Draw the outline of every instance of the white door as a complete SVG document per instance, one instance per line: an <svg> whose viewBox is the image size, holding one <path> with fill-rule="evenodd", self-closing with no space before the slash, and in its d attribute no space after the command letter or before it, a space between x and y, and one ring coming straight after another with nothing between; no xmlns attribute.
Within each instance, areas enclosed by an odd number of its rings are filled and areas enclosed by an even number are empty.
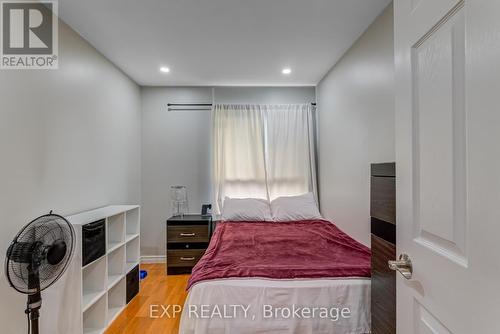
<svg viewBox="0 0 500 334"><path fill-rule="evenodd" d="M397 334L500 334L500 0L395 0L396 120L397 202L397 251L409 255L413 266L413 277L409 280L397 274Z"/></svg>

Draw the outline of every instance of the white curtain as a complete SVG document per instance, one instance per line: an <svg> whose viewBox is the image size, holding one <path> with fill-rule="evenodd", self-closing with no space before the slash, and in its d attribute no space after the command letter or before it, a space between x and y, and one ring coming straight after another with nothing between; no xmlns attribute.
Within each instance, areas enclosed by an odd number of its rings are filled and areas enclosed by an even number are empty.
<svg viewBox="0 0 500 334"><path fill-rule="evenodd" d="M316 180L314 126L312 108L311 104L302 104L298 105L288 105L266 106L265 114L267 141L266 150L267 156L268 192L270 200L283 196L290 196L303 194L309 192L317 193Z"/></svg>
<svg viewBox="0 0 500 334"><path fill-rule="evenodd" d="M277 197L303 194L307 192L312 192L317 196L314 136L313 113L311 104L275 105L237 105L218 104L214 106L213 119L214 207L214 212L219 215L223 200L226 196L234 198L260 198L272 200Z"/></svg>

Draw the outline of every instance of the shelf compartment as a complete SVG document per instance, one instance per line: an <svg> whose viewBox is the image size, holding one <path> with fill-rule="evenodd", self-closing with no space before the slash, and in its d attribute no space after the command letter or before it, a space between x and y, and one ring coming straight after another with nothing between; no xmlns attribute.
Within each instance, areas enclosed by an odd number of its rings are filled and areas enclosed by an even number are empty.
<svg viewBox="0 0 500 334"><path fill-rule="evenodd" d="M127 242L127 243L139 237L139 234L128 234L127 233L125 242Z"/></svg>
<svg viewBox="0 0 500 334"><path fill-rule="evenodd" d="M97 302L84 311L83 316L83 333L86 334L103 333L107 325L106 318L107 295L105 294L97 300Z"/></svg>
<svg viewBox="0 0 500 334"><path fill-rule="evenodd" d="M107 287L106 282L106 257L101 257L101 258L93 262L87 266L82 270L82 281L83 285L82 306L83 310L87 309L99 300L106 292Z"/></svg>
<svg viewBox="0 0 500 334"><path fill-rule="evenodd" d="M126 234L129 235L135 235L140 233L140 208L136 208L126 212Z"/></svg>
<svg viewBox="0 0 500 334"><path fill-rule="evenodd" d="M125 213L122 213L108 218L107 223L107 232L108 248L108 252L110 252L125 241Z"/></svg>
<svg viewBox="0 0 500 334"><path fill-rule="evenodd" d="M123 278L114 286L109 290L108 295L108 302L107 323L109 326L113 321L124 308L126 304L126 282L125 277L121 277Z"/></svg>
<svg viewBox="0 0 500 334"><path fill-rule="evenodd" d="M134 268L138 265L139 265L139 261L135 262L127 262L126 265L125 270L125 274L127 274Z"/></svg>
<svg viewBox="0 0 500 334"><path fill-rule="evenodd" d="M108 252L108 253L112 253L125 244L125 242L116 242L118 243L113 243L109 245Z"/></svg>
<svg viewBox="0 0 500 334"><path fill-rule="evenodd" d="M108 272L107 287L110 288L114 286L125 274L125 247L121 246L112 252L108 254L108 263L107 261L108 268Z"/></svg>
<svg viewBox="0 0 500 334"><path fill-rule="evenodd" d="M126 244L126 260L127 266L133 264L133 263L137 264L140 260L140 242L139 238L135 238Z"/></svg>

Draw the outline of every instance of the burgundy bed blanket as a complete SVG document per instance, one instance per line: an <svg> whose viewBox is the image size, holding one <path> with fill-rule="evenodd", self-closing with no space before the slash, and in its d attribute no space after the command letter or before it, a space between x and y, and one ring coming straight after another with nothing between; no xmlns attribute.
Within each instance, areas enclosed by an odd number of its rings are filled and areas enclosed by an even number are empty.
<svg viewBox="0 0 500 334"><path fill-rule="evenodd" d="M228 221L218 223L208 249L194 268L188 283L188 289L194 284L205 280L231 278L242 278L297 279L359 277L370 277L370 250L350 237L330 222L322 220L308 220L291 222L234 222Z"/></svg>

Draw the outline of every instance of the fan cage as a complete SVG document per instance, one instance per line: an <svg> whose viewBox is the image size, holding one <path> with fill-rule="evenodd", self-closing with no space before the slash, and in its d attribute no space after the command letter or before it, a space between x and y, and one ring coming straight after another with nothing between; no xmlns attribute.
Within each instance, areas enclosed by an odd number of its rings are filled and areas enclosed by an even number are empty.
<svg viewBox="0 0 500 334"><path fill-rule="evenodd" d="M18 242L29 243L41 242L45 245L50 245L56 241L61 240L65 242L67 247L66 252L63 258L58 264L54 265L49 264L46 258L42 260L38 268L38 272L40 284L40 292L52 285L63 275L70 263L74 252L75 234L73 226L63 217L53 213L41 216L29 223L18 233L13 242L13 244ZM21 263L13 261L7 255L5 266L6 275L11 286L20 293L27 294L31 294L35 292L29 287L28 278L28 263Z"/></svg>

